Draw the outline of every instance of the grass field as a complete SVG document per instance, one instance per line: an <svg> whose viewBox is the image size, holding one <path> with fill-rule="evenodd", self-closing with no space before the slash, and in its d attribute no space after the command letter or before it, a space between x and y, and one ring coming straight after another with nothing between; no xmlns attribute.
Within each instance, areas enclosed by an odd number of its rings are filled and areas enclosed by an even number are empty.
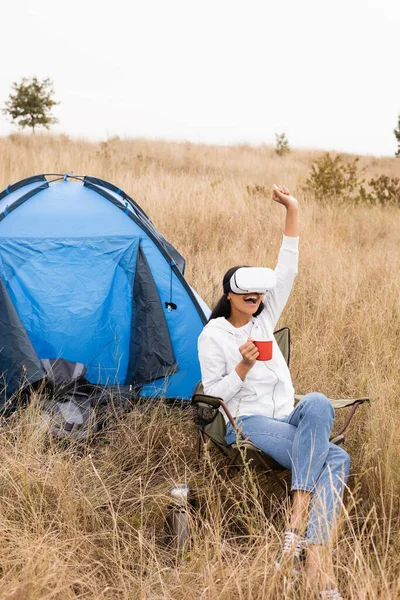
<svg viewBox="0 0 400 600"><path fill-rule="evenodd" d="M369 408L362 407L345 445L352 458L352 469L335 550L335 561L341 590L346 599L397 599L400 595L400 429L399 425L400 367L400 209L317 202L302 189L312 161L323 154L315 151L295 151L280 159L270 147L213 147L134 140L93 143L60 137L15 135L0 139L0 188L32 174L73 172L98 176L113 182L137 200L163 234L187 259L186 279L211 306L221 294L221 278L226 269L234 264L275 265L283 228L284 210L263 193L254 193L254 186L287 185L301 204L300 271L280 324L291 327L293 339L291 370L297 394L317 390L332 396L369 396L374 400ZM281 502L263 475L247 471L227 478L223 460L210 447L198 462L194 452L195 431L189 413L160 406L140 406L114 423L90 449L64 448L50 442L38 427L36 404L1 425L0 433L0 599L86 599L251 600L312 597L299 587L287 585L273 569L284 519L269 520L265 517ZM171 484L185 481L193 487L200 507L193 523L193 545L182 558L164 544L164 518ZM361 157L368 177L384 174L400 177L400 159Z"/></svg>

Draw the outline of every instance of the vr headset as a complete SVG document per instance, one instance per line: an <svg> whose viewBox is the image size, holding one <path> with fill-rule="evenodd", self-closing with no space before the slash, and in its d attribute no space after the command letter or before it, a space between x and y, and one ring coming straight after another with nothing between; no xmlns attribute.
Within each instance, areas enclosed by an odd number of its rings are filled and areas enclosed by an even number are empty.
<svg viewBox="0 0 400 600"><path fill-rule="evenodd" d="M253 293L264 294L275 287L276 283L276 276L274 270L269 268L249 267L241 267L233 274L230 280L229 285L231 291L236 294L247 294L253 292Z"/></svg>

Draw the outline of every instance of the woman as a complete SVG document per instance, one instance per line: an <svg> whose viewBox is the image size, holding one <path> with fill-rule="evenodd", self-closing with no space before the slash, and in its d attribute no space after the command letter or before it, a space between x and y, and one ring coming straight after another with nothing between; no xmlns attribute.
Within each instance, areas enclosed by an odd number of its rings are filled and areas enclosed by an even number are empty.
<svg viewBox="0 0 400 600"><path fill-rule="evenodd" d="M251 441L284 467L292 470L293 503L289 528L284 537L281 559L277 565L299 561L303 549L307 548L306 571L308 581L320 589L320 597L332 600L342 600L334 581L331 553L327 546L334 526L350 464L349 456L343 449L330 443L329 438L334 418L334 410L325 395L311 392L294 408L294 391L288 367L273 337L273 332L289 296L298 267L298 203L286 187L273 185L273 200L283 205L286 210L285 230L275 274L276 284L264 294L259 290L240 294L235 277L244 272L242 267L234 267L225 274L223 281L224 293L199 338L199 356L205 393L222 398L230 410L238 426ZM257 361L259 353L252 340L273 339L273 353L270 361ZM237 437L235 432L227 419L226 442L231 445Z"/></svg>

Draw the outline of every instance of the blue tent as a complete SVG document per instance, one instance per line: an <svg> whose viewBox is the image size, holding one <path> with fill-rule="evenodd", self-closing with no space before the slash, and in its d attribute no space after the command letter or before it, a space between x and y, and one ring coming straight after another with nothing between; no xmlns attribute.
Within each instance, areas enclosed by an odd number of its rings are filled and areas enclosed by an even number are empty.
<svg viewBox="0 0 400 600"><path fill-rule="evenodd" d="M189 399L200 376L197 354L197 339L205 323L208 309L184 279L185 261L173 246L158 232L142 209L123 191L106 181L92 177L37 175L8 186L0 195L0 375L0 394L2 403L23 383L39 381L44 375L40 359L60 358L83 363L87 368L86 378L93 384L127 386L139 389L142 396Z"/></svg>

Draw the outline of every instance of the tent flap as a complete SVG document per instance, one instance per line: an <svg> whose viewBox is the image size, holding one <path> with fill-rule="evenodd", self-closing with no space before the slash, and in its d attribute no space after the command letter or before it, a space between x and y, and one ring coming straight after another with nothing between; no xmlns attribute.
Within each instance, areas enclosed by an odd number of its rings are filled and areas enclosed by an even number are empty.
<svg viewBox="0 0 400 600"><path fill-rule="evenodd" d="M40 361L14 307L5 287L2 280L0 278L0 393L0 409L4 408L6 402L19 387L40 380L44 377L44 371Z"/></svg>
<svg viewBox="0 0 400 600"><path fill-rule="evenodd" d="M150 381L173 374L177 369L176 362L168 328L164 314L164 310L149 266L140 244L139 249L134 283L132 313L130 345L130 354L128 366L126 384L142 385Z"/></svg>

